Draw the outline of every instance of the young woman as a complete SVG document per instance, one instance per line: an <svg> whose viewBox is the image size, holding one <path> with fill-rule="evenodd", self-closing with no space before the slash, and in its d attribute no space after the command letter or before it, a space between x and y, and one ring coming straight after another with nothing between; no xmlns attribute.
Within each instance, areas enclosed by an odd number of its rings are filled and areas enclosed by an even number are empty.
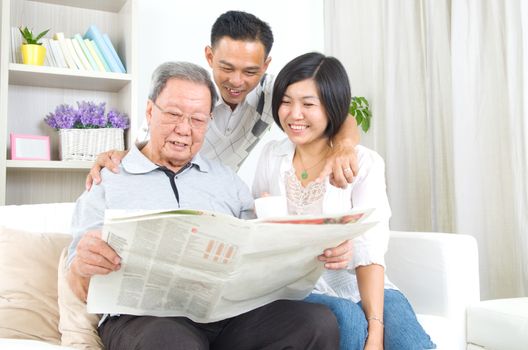
<svg viewBox="0 0 528 350"><path fill-rule="evenodd" d="M283 68L276 78L273 91L272 111L275 122L286 134L288 138L278 142L273 141L266 145L259 160L253 186L253 194L256 199L264 193L286 196L289 214L326 214L343 212L354 207L364 207L375 208L372 219L379 222L375 227L353 241L353 256L348 268L344 270L327 270L319 280L314 291L306 300L327 305L335 313L339 323L341 336L340 343L341 349L364 349L407 350L436 348L417 320L415 314L405 297L388 279L385 273L384 255L388 246L389 230L388 223L391 213L386 193L384 162L378 154L362 146L357 146L359 172L354 181L345 189L330 186L328 179L320 183L314 181L324 165L326 156L332 150L332 139L348 115L348 108L351 98L350 86L345 69L337 59L317 53L307 53L292 60ZM352 170L345 168L344 173Z"/></svg>

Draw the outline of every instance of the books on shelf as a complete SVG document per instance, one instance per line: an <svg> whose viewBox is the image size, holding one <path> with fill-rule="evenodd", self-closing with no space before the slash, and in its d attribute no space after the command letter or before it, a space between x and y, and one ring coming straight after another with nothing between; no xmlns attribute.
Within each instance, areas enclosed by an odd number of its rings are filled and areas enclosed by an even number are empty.
<svg viewBox="0 0 528 350"><path fill-rule="evenodd" d="M86 57L80 46L79 42L74 38L70 39L67 40L70 40L72 44L76 54L85 70L89 71L93 71L93 69Z"/></svg>
<svg viewBox="0 0 528 350"><path fill-rule="evenodd" d="M91 68L91 70L98 71L99 69L87 46L83 39L78 32L77 34L75 34L72 40L76 41L81 50L89 64Z"/></svg>
<svg viewBox="0 0 528 350"><path fill-rule="evenodd" d="M55 34L53 38L53 39L57 40L68 67L71 69L78 69L76 64L71 55L71 53L67 45L65 40L64 33L60 32Z"/></svg>
<svg viewBox="0 0 528 350"><path fill-rule="evenodd" d="M43 45L46 49L45 65L53 67L66 68L78 70L108 72L126 73L126 69L107 33L102 34L95 25L91 25L87 30L84 38L80 33L74 34L71 38L66 36L64 32L56 32L52 38L46 37L41 39ZM11 27L11 34L10 59L11 63L22 63L21 51L22 37L17 27Z"/></svg>
<svg viewBox="0 0 528 350"><path fill-rule="evenodd" d="M60 46L58 41L54 39L49 39L49 44L57 65L56 67L64 68L68 68L68 65L63 54Z"/></svg>
<svg viewBox="0 0 528 350"><path fill-rule="evenodd" d="M73 46L72 42L70 38L66 38L64 39L68 50L69 50L71 56L77 67L77 69L82 70L86 70L80 60Z"/></svg>
<svg viewBox="0 0 528 350"><path fill-rule="evenodd" d="M102 55L98 48L92 40L88 39L84 39L88 47L91 51L92 52L93 51L94 58L96 58L96 63L98 60L100 64L103 65L104 71L111 72L111 70L108 64Z"/></svg>
<svg viewBox="0 0 528 350"><path fill-rule="evenodd" d="M88 29L85 34L85 38L87 38L93 41L106 61L112 72L125 73L121 69L113 55L110 48L104 39L98 28L94 25L91 25Z"/></svg>
<svg viewBox="0 0 528 350"><path fill-rule="evenodd" d="M110 39L106 33L102 35L105 43L108 47L113 58L117 63L120 69L121 73L125 73L126 72L125 68L118 55Z"/></svg>

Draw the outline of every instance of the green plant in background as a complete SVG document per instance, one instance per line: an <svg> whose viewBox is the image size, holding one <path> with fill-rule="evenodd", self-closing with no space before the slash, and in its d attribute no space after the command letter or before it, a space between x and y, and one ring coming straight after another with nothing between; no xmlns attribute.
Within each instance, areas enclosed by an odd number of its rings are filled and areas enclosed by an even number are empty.
<svg viewBox="0 0 528 350"><path fill-rule="evenodd" d="M351 100L349 111L350 114L355 117L357 125L361 127L364 132L367 132L369 129L372 115L369 109L369 104L368 100L364 97L360 96L354 96Z"/></svg>
<svg viewBox="0 0 528 350"><path fill-rule="evenodd" d="M48 33L49 29L46 30L40 33L36 36L34 36L34 35L31 29L30 29L26 26L25 28L19 27L19 30L25 42L25 44L42 45L39 41L42 37Z"/></svg>

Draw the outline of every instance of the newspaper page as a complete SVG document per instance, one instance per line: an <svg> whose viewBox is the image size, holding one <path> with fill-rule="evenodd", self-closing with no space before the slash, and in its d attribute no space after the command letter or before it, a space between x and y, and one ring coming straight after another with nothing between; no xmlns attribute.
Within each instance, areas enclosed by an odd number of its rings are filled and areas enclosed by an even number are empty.
<svg viewBox="0 0 528 350"><path fill-rule="evenodd" d="M156 316L185 316L196 322L212 322L235 316L280 299L302 299L309 294L324 271L324 265L316 258L327 248L334 247L346 240L359 236L376 224L365 220L372 210L354 210L337 216L292 216L262 220L244 220L221 214L204 211L182 210L155 212L127 212L107 211L103 231L103 238L121 257L121 269L108 275L99 275L92 277L88 293L87 308L92 313L149 315Z"/></svg>

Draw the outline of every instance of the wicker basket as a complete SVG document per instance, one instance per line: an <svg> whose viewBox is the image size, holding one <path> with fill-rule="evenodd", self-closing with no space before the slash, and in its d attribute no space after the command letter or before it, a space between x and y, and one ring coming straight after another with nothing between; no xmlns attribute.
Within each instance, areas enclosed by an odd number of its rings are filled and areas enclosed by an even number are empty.
<svg viewBox="0 0 528 350"><path fill-rule="evenodd" d="M60 143L60 156L62 160L69 161L91 161L95 160L98 154L111 149L120 150L124 150L124 130L117 128L101 128L97 129L59 129Z"/></svg>

